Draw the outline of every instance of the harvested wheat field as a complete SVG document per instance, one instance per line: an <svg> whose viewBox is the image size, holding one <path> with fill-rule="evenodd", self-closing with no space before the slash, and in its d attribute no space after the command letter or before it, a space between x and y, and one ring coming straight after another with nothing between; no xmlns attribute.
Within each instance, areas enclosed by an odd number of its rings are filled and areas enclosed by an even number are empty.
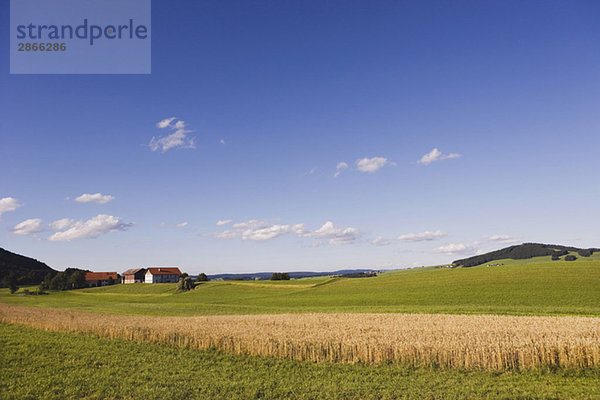
<svg viewBox="0 0 600 400"><path fill-rule="evenodd" d="M26 307L0 304L0 321L55 331L84 333L105 337L202 349L215 348L236 354L268 356L318 362L365 363L399 362L416 365L497 370L510 369L528 369L547 366L570 367L600 367L600 318L570 317L539 317L471 315L411 314L302 314L172 317L127 316L92 313L60 309Z"/></svg>

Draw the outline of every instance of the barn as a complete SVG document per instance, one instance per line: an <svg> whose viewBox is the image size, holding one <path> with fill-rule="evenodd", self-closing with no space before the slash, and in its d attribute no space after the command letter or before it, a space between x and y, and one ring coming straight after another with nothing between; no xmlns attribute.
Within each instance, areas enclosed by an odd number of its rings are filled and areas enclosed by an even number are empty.
<svg viewBox="0 0 600 400"><path fill-rule="evenodd" d="M176 267L148 267L145 276L145 283L177 283L181 274L180 268Z"/></svg>
<svg viewBox="0 0 600 400"><path fill-rule="evenodd" d="M105 286L109 284L112 277L112 283L117 283L118 277L117 272L87 272L85 275L85 279L86 285L90 287Z"/></svg>
<svg viewBox="0 0 600 400"><path fill-rule="evenodd" d="M135 268L133 269L129 269L124 272L123 273L123 283L125 284L140 283L144 283L145 281L145 275L148 269L144 268Z"/></svg>

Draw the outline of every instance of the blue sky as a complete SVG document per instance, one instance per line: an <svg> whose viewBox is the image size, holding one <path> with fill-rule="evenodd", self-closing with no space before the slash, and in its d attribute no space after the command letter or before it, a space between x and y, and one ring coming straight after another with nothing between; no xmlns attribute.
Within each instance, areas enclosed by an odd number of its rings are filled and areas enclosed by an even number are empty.
<svg viewBox="0 0 600 400"><path fill-rule="evenodd" d="M0 41L4 62L0 64L0 247L42 260L57 269L72 267L122 271L136 265L178 265L190 273L310 270L364 267L384 268L436 264L525 241L600 247L598 224L600 119L600 6L592 1L388 2L153 1L152 6L152 75L9 75L8 39ZM0 25L9 26L8 4L0 8Z"/></svg>

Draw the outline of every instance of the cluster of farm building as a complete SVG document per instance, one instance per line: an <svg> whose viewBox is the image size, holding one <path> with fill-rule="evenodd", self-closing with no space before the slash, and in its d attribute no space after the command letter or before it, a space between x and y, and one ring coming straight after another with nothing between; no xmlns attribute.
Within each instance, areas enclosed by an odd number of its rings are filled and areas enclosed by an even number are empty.
<svg viewBox="0 0 600 400"><path fill-rule="evenodd" d="M86 284L91 287L102 286L118 283L128 284L141 283L177 283L182 273L178 267L147 267L145 268L139 268L129 269L125 271L120 275L116 272L87 272L85 276Z"/></svg>

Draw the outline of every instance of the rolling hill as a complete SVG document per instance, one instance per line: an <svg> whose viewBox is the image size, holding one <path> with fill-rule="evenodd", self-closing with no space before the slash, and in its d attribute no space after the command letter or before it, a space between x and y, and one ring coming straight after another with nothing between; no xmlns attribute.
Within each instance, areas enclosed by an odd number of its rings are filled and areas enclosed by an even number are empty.
<svg viewBox="0 0 600 400"><path fill-rule="evenodd" d="M14 253L13 253L2 248L0 248L0 281L10 274L11 272L15 274L19 282L23 284L36 284L42 281L47 273L55 273L57 272L46 264L35 259Z"/></svg>
<svg viewBox="0 0 600 400"><path fill-rule="evenodd" d="M557 260L561 257L571 254L576 257L574 253L582 257L589 257L596 252L600 252L600 249L596 248L584 249L573 247L559 245L532 243L523 243L525 244L510 246L502 249L479 255L463 259L455 260L452 264L456 266L469 267L475 266L494 261L505 259L521 260L544 256L551 256L553 260ZM572 259L564 259L569 262Z"/></svg>
<svg viewBox="0 0 600 400"><path fill-rule="evenodd" d="M10 295L7 289L0 289L0 302L22 305L65 308L119 314L183 316L228 314L270 314L323 312L332 313L423 313L600 316L600 259L597 253L588 258L582 257L573 262L549 260L550 256L525 260L515 260L498 267L446 268L427 267L385 272L369 279L333 278L308 278L286 281L213 281L201 283L192 291L180 293L176 292L176 284L135 284L52 292L45 296L26 296Z"/></svg>

